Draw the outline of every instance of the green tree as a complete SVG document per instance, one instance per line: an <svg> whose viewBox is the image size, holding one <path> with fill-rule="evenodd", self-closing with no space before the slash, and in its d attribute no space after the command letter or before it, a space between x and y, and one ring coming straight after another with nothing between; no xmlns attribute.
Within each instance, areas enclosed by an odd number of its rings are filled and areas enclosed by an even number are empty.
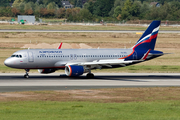
<svg viewBox="0 0 180 120"><path fill-rule="evenodd" d="M159 3L163 5L164 5L165 1L166 0L159 0Z"/></svg>
<svg viewBox="0 0 180 120"><path fill-rule="evenodd" d="M62 3L60 2L63 0L50 0L50 2L54 2L59 8L62 7Z"/></svg>
<svg viewBox="0 0 180 120"><path fill-rule="evenodd" d="M164 5L161 6L159 12L159 16L161 20L166 20L167 17L170 10L171 9L169 4L166 2L165 1Z"/></svg>
<svg viewBox="0 0 180 120"><path fill-rule="evenodd" d="M146 19L146 15L148 15L150 11L150 7L149 3L144 2L141 6L140 8L140 12L139 19Z"/></svg>
<svg viewBox="0 0 180 120"><path fill-rule="evenodd" d="M140 0L143 5L143 2L146 0Z"/></svg>
<svg viewBox="0 0 180 120"><path fill-rule="evenodd" d="M56 2L52 2L48 4L47 7L48 10L55 9L59 8L58 7L55 3Z"/></svg>
<svg viewBox="0 0 180 120"><path fill-rule="evenodd" d="M52 2L53 2L59 6L57 7L62 7L62 3L60 2L63 0L39 0L39 4L42 4L47 5Z"/></svg>
<svg viewBox="0 0 180 120"><path fill-rule="evenodd" d="M140 11L141 5L140 6L141 3L137 1L135 2L134 2L132 6L130 12L131 10L131 15L134 17L138 17L140 15Z"/></svg>
<svg viewBox="0 0 180 120"><path fill-rule="evenodd" d="M57 13L55 13L57 18L64 18L65 16L66 11L65 8L60 8L55 12Z"/></svg>
<svg viewBox="0 0 180 120"><path fill-rule="evenodd" d="M90 13L88 9L81 9L78 15L80 17L78 17L80 21L83 20L85 21L92 20L92 16L91 11Z"/></svg>
<svg viewBox="0 0 180 120"><path fill-rule="evenodd" d="M65 17L67 18L72 17L72 11L69 7L68 9L66 9Z"/></svg>
<svg viewBox="0 0 180 120"><path fill-rule="evenodd" d="M114 7L116 8L118 6L123 7L124 5L124 0L115 0L114 3Z"/></svg>
<svg viewBox="0 0 180 120"><path fill-rule="evenodd" d="M114 10L113 18L114 16L115 18L119 16L120 13L121 15L121 7L119 6L117 6Z"/></svg>
<svg viewBox="0 0 180 120"><path fill-rule="evenodd" d="M124 4L124 7L121 9L124 11L126 11L130 13L131 12L132 2L131 0L126 0Z"/></svg>
<svg viewBox="0 0 180 120"><path fill-rule="evenodd" d="M94 5L94 9L93 13L98 16L104 17L108 17L110 15L108 14L112 8L114 4L114 0L97 0Z"/></svg>
<svg viewBox="0 0 180 120"><path fill-rule="evenodd" d="M8 17L14 16L13 15L13 14L11 10L12 9L9 5L8 7L0 7L0 16L5 17L3 16Z"/></svg>
<svg viewBox="0 0 180 120"><path fill-rule="evenodd" d="M132 5L132 1L130 0L126 0L124 4L124 7L122 8L121 17L123 19L127 19L128 20L132 17L131 12L132 14L132 8L131 10Z"/></svg>
<svg viewBox="0 0 180 120"><path fill-rule="evenodd" d="M33 13L32 6L31 8L31 3L29 2L27 3L26 3L24 8L25 14L30 15L34 14Z"/></svg>
<svg viewBox="0 0 180 120"><path fill-rule="evenodd" d="M32 9L31 4L30 3L26 3L24 9L25 11L31 9Z"/></svg>
<svg viewBox="0 0 180 120"><path fill-rule="evenodd" d="M38 0L24 0L24 2L28 3L29 2L33 2L34 3Z"/></svg>
<svg viewBox="0 0 180 120"><path fill-rule="evenodd" d="M36 17L40 17L40 9L43 8L42 5L38 5L40 4L36 2L34 5L34 10L33 8L34 14Z"/></svg>
<svg viewBox="0 0 180 120"><path fill-rule="evenodd" d="M90 5L87 1L83 6L84 9L88 9Z"/></svg>
<svg viewBox="0 0 180 120"><path fill-rule="evenodd" d="M114 13L116 7L119 6L122 8L124 5L124 0L115 0L114 3L114 7L112 7L111 11L109 13L110 16L113 17Z"/></svg>
<svg viewBox="0 0 180 120"><path fill-rule="evenodd" d="M22 15L25 14L25 9L24 11L25 5L24 1L23 3L22 1L19 5L20 14Z"/></svg>
<svg viewBox="0 0 180 120"><path fill-rule="evenodd" d="M76 7L78 7L82 8L82 0L77 0L76 5Z"/></svg>
<svg viewBox="0 0 180 120"><path fill-rule="evenodd" d="M5 7L9 6L9 1L7 0L0 0L0 7Z"/></svg>
<svg viewBox="0 0 180 120"><path fill-rule="evenodd" d="M89 5L87 9L89 10L89 13L90 11L92 15L94 10L94 8L93 10L94 4L91 0L91 2L89 2Z"/></svg>

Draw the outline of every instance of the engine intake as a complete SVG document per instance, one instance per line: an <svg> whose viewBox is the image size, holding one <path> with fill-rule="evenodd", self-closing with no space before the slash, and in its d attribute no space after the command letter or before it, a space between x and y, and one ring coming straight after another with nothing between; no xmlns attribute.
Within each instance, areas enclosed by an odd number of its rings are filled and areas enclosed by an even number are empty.
<svg viewBox="0 0 180 120"><path fill-rule="evenodd" d="M38 69L38 72L42 74L47 74L52 73L56 71L56 69Z"/></svg>
<svg viewBox="0 0 180 120"><path fill-rule="evenodd" d="M78 76L82 75L85 71L83 67L84 66L82 66L69 65L65 66L65 74L68 76Z"/></svg>

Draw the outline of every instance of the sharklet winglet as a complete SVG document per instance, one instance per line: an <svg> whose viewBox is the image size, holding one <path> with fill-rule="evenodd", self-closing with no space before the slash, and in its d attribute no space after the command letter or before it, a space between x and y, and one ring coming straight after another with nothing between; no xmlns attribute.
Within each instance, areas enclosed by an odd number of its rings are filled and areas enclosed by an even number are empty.
<svg viewBox="0 0 180 120"><path fill-rule="evenodd" d="M57 49L61 49L62 45L62 44L61 42Z"/></svg>

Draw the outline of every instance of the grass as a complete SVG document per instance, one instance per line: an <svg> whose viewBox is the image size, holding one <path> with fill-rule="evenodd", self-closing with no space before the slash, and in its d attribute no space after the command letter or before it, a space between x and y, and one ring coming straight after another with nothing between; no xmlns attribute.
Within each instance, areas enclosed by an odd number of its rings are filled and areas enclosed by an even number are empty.
<svg viewBox="0 0 180 120"><path fill-rule="evenodd" d="M166 73L170 73L168 72L173 73L180 73L180 66L172 65L140 65L136 64L138 65L126 66L128 67L116 68L112 69L108 70L110 69L106 69L99 71L101 70L97 70L97 72L107 72L105 71L110 72L125 72L136 73L140 72L147 73L159 73L157 72Z"/></svg>
<svg viewBox="0 0 180 120"><path fill-rule="evenodd" d="M1 120L13 119L14 120L22 120L26 119L37 120L48 120L52 119L57 120L57 119L70 120L81 120L79 119L88 120L122 120L168 120L173 119L171 120L176 120L180 119L179 112L180 114L180 102L178 101L160 102L146 102L140 103L136 102L128 103L103 103L81 102L69 102L47 101L36 101L38 102L27 101L21 102L23 101L15 101L11 102L1 102L0 104L0 108Z"/></svg>
<svg viewBox="0 0 180 120"><path fill-rule="evenodd" d="M70 120L77 120L81 119L86 120L132 120L170 120L168 119L176 120L180 119L179 112L180 114L180 102L179 87L154 87L152 88L115 88L111 89L85 90L77 90L55 91L38 91L22 92L4 93L0 93L0 108L1 120L11 119L16 120L22 120L26 119L41 120L57 119Z"/></svg>
<svg viewBox="0 0 180 120"><path fill-rule="evenodd" d="M64 22L64 19L49 19L45 18L47 19L43 18L42 21L45 22Z"/></svg>

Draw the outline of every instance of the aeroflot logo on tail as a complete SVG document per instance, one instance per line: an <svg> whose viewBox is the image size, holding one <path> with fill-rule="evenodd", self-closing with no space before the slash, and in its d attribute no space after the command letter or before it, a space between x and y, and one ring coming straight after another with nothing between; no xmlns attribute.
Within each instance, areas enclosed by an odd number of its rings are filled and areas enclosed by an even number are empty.
<svg viewBox="0 0 180 120"><path fill-rule="evenodd" d="M62 51L39 51L39 53L62 53Z"/></svg>

